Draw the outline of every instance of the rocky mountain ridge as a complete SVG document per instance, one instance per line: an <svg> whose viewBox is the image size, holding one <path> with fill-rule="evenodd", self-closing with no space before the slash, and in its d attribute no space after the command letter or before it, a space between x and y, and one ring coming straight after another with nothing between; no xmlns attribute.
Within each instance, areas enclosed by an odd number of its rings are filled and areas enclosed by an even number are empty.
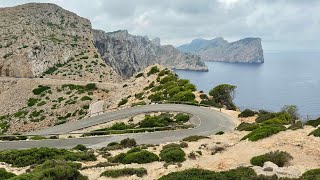
<svg viewBox="0 0 320 180"><path fill-rule="evenodd" d="M159 64L168 68L199 70L207 71L207 66L202 62L198 56L189 54L182 53L177 49L170 45L161 46L159 37L151 40L146 36L136 36L129 34L127 30L121 30L113 32L106 33L101 30L94 30L93 33L94 38L94 42L99 52L106 63L122 76L126 77L130 77L135 73L152 64Z"/></svg>
<svg viewBox="0 0 320 180"><path fill-rule="evenodd" d="M90 21L64 9L54 4L40 3L30 3L13 7L0 8L0 76L19 77L28 77L53 76L56 78L80 80L105 81L109 81L112 79L121 79L118 74L127 78L150 64L159 63L169 68L206 70L206 66L200 60L198 56L185 55L181 53L173 47L166 47L160 48L160 39L157 38L152 41L145 37L132 37L120 31L117 33L107 33L109 38L107 42L109 55L103 54L103 60L98 52L105 52L95 47L94 39L100 39L101 36L93 38L96 31L92 29ZM159 55L159 52L166 52L170 54ZM134 53L126 50L134 50ZM119 68L119 64L124 67ZM125 44L134 42L134 44ZM127 69L133 67L133 69Z"/></svg>
<svg viewBox="0 0 320 180"><path fill-rule="evenodd" d="M252 63L263 63L264 61L263 51L260 38L245 38L238 41L232 42L230 43L221 37L210 40L200 39L194 39L191 43L179 46L178 49L183 52L198 55L200 56L202 60L207 61L216 61L229 62Z"/></svg>

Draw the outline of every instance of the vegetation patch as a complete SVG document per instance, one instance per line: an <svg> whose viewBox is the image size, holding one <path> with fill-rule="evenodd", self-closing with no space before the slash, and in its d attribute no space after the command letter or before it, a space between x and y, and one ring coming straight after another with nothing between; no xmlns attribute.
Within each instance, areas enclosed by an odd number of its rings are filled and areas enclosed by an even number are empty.
<svg viewBox="0 0 320 180"><path fill-rule="evenodd" d="M153 74L155 74L159 72L159 70L157 66L153 66L149 71L147 74L149 76Z"/></svg>
<svg viewBox="0 0 320 180"><path fill-rule="evenodd" d="M37 88L32 91L33 93L33 94L37 95L41 94L41 93L46 91L52 88L48 86L39 85L38 88Z"/></svg>
<svg viewBox="0 0 320 180"><path fill-rule="evenodd" d="M285 131L286 129L287 128L281 125L272 124L270 125L266 125L258 127L260 128L255 129L247 135L242 138L242 140L249 139L251 141L257 141L257 140L265 138L274 135L272 134L276 134L282 131Z"/></svg>
<svg viewBox="0 0 320 180"><path fill-rule="evenodd" d="M210 138L206 136L192 135L194 136L189 136L183 139L182 140L182 141L193 142L197 141L201 139L206 139Z"/></svg>
<svg viewBox="0 0 320 180"><path fill-rule="evenodd" d="M238 116L239 117L243 117L243 118L247 117L251 117L256 115L258 113L249 109L245 109L245 110L241 112Z"/></svg>
<svg viewBox="0 0 320 180"><path fill-rule="evenodd" d="M208 94L212 96L215 103L223 106L223 105L227 107L227 109L234 110L236 110L236 107L234 103L233 102L233 98L234 100L236 86L231 85L227 84L222 84L213 88Z"/></svg>
<svg viewBox="0 0 320 180"><path fill-rule="evenodd" d="M298 179L303 180L316 180L320 179L320 169L314 169L312 170L307 171Z"/></svg>
<svg viewBox="0 0 320 180"><path fill-rule="evenodd" d="M143 164L152 162L160 160L159 159L159 157L155 154L151 152L144 150L139 149L141 148L134 148L125 153L121 153L113 157L111 157L107 160L110 162L115 163L129 164L134 163Z"/></svg>
<svg viewBox="0 0 320 180"><path fill-rule="evenodd" d="M316 137L320 137L320 127L310 133L309 135L312 135Z"/></svg>
<svg viewBox="0 0 320 180"><path fill-rule="evenodd" d="M114 178L126 176L130 176L135 175L139 177L144 177L142 176L147 175L147 170L144 168L122 168L124 169L109 170L105 171L100 175L103 176L110 177Z"/></svg>
<svg viewBox="0 0 320 180"><path fill-rule="evenodd" d="M164 161L168 163L175 162L182 162L186 160L185 157L186 156L185 152L181 149L180 145L178 146L180 147L176 146L170 145L172 146L164 146L162 150L160 151L160 155L161 161Z"/></svg>
<svg viewBox="0 0 320 180"><path fill-rule="evenodd" d="M3 168L0 168L0 180L4 180L9 179L16 176L14 173L8 172Z"/></svg>
<svg viewBox="0 0 320 180"><path fill-rule="evenodd" d="M260 125L256 123L252 123L242 122L236 129L236 130L241 131L252 131L260 127Z"/></svg>
<svg viewBox="0 0 320 180"><path fill-rule="evenodd" d="M128 101L128 99L126 98L124 99L123 99L118 103L118 107L123 105L127 103Z"/></svg>
<svg viewBox="0 0 320 180"><path fill-rule="evenodd" d="M24 167L30 165L37 164L41 164L47 160L60 159L60 160L73 161L95 161L96 159L95 155L93 153L77 152L72 152L65 149L47 148L30 148L32 149L18 150L14 150L0 151L0 160L1 162L5 162L11 164L16 167Z"/></svg>
<svg viewBox="0 0 320 180"><path fill-rule="evenodd" d="M309 125L315 127L319 126L320 124L320 116L318 119L314 120L310 120L305 123L305 125Z"/></svg>
<svg viewBox="0 0 320 180"><path fill-rule="evenodd" d="M270 152L259 156L253 157L250 161L252 165L261 166L261 167L263 166L265 162L269 161L272 162L278 166L281 167L285 166L289 161L293 159L293 158L289 153L282 151L276 151L274 152Z"/></svg>

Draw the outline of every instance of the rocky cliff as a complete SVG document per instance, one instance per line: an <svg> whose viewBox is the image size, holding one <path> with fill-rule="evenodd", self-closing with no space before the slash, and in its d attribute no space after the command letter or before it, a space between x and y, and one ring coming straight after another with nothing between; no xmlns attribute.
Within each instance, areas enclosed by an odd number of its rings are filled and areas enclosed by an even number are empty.
<svg viewBox="0 0 320 180"><path fill-rule="evenodd" d="M162 46L160 44L160 39L156 38L152 40L145 36L135 36L128 33L128 31L124 30L106 33L100 30L94 30L93 32L95 45L98 51L107 64L113 68L118 73L123 77L127 77L131 76L135 73L148 66L156 63L164 66L168 68L184 69L199 70L207 70L207 66L202 62L198 56L189 54L182 53L177 49L170 45Z"/></svg>
<svg viewBox="0 0 320 180"><path fill-rule="evenodd" d="M235 62L248 63L264 63L263 51L260 38L248 38L242 39L238 41L229 43L221 37L214 39L210 40L200 39L193 40L190 44L186 44L179 47L178 48L180 51L194 54L200 56L202 60L209 61Z"/></svg>

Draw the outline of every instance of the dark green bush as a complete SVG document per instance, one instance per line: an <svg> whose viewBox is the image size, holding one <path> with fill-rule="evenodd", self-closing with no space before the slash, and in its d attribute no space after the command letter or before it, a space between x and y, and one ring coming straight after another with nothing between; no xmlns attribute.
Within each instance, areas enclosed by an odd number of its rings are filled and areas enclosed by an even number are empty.
<svg viewBox="0 0 320 180"><path fill-rule="evenodd" d="M258 180L258 177L254 170L248 167L238 167L240 168L229 170L230 171L216 172L207 170L199 169L188 169L183 171L173 172L161 177L159 180Z"/></svg>
<svg viewBox="0 0 320 180"><path fill-rule="evenodd" d="M171 144L164 145L162 148L162 149L175 148L181 148L181 145L179 144L173 143L169 143Z"/></svg>
<svg viewBox="0 0 320 180"><path fill-rule="evenodd" d="M225 133L222 131L218 131L218 132L214 134L216 135L223 135Z"/></svg>
<svg viewBox="0 0 320 180"><path fill-rule="evenodd" d="M186 160L185 158L186 154L185 153L181 148L182 147L170 147L172 148L167 148L163 149L160 151L160 155L161 161L164 161L168 163L173 162L182 162Z"/></svg>
<svg viewBox="0 0 320 180"><path fill-rule="evenodd" d="M281 131L287 130L285 129L287 128L281 125L263 125L265 126L261 126L242 138L242 140L249 139L251 141L257 141L257 140L265 138L271 136L271 135L279 133Z"/></svg>
<svg viewBox="0 0 320 180"><path fill-rule="evenodd" d="M90 83L86 85L85 84L84 89L87 91L92 91L97 89L96 84L94 83Z"/></svg>
<svg viewBox="0 0 320 180"><path fill-rule="evenodd" d="M121 140L120 145L125 148L130 147L132 147L136 145L137 144L135 140L135 139L126 138L126 139Z"/></svg>
<svg viewBox="0 0 320 180"><path fill-rule="evenodd" d="M153 66L147 74L149 77L151 75L159 72L159 70L157 66Z"/></svg>
<svg viewBox="0 0 320 180"><path fill-rule="evenodd" d="M141 164L153 162L159 160L159 157L155 154L151 152L137 148L132 148L134 149L130 150L126 153L121 153L113 157L110 157L108 160L113 163L121 163L125 164L136 163Z"/></svg>
<svg viewBox="0 0 320 180"><path fill-rule="evenodd" d="M192 135L194 136L189 136L183 139L182 140L182 141L186 141L190 142L197 141L201 139L210 138L206 136Z"/></svg>
<svg viewBox="0 0 320 180"><path fill-rule="evenodd" d="M33 136L29 139L34 140L41 140L48 139L46 137L42 136Z"/></svg>
<svg viewBox="0 0 320 180"><path fill-rule="evenodd" d="M5 162L11 164L16 167L22 167L34 164L40 164L50 159L58 159L70 161L93 161L97 160L93 153L77 152L72 152L65 149L45 148L30 148L32 149L18 150L13 150L1 151L0 154L0 160L1 162Z"/></svg>
<svg viewBox="0 0 320 180"><path fill-rule="evenodd" d="M195 95L190 91L182 91L178 93L172 96L173 97L169 100L172 101L184 101L189 102L187 101L191 102L194 101L195 97Z"/></svg>
<svg viewBox="0 0 320 180"><path fill-rule="evenodd" d="M249 109L245 109L245 110L241 112L238 116L239 117L251 117L257 114L258 113Z"/></svg>
<svg viewBox="0 0 320 180"><path fill-rule="evenodd" d="M275 118L277 116L275 115L277 114L273 113L266 112L262 114L260 113L258 117L257 117L255 121L258 123L261 123L269 119Z"/></svg>
<svg viewBox="0 0 320 180"><path fill-rule="evenodd" d="M142 93L135 94L135 98L138 99L142 99L144 94L144 92L140 92Z"/></svg>
<svg viewBox="0 0 320 180"><path fill-rule="evenodd" d="M135 78L138 78L143 76L143 73L140 73L136 75Z"/></svg>
<svg viewBox="0 0 320 180"><path fill-rule="evenodd" d="M124 98L126 99L122 99L118 104L118 107L127 103L128 101L128 99Z"/></svg>
<svg viewBox="0 0 320 180"><path fill-rule="evenodd" d="M315 127L319 126L320 124L320 116L318 119L314 120L310 120L305 123L305 125L309 125Z"/></svg>
<svg viewBox="0 0 320 180"><path fill-rule="evenodd" d="M137 175L139 177L144 177L142 176L147 175L147 170L144 168L122 168L124 169L108 170L103 172L100 176L103 176L115 178L124 176L128 176Z"/></svg>
<svg viewBox="0 0 320 180"><path fill-rule="evenodd" d="M38 88L37 88L33 90L33 94L38 95L47 90L51 89L51 87L47 86L45 86L39 85Z"/></svg>
<svg viewBox="0 0 320 180"><path fill-rule="evenodd" d="M14 173L8 172L3 168L0 168L0 180L7 180L8 179L16 176Z"/></svg>
<svg viewBox="0 0 320 180"><path fill-rule="evenodd" d="M176 120L176 121L181 122L187 122L190 118L190 116L188 114L180 113L178 114L174 117Z"/></svg>
<svg viewBox="0 0 320 180"><path fill-rule="evenodd" d="M206 99L204 100L208 99L208 96L205 94L200 94L200 98L202 99Z"/></svg>
<svg viewBox="0 0 320 180"><path fill-rule="evenodd" d="M320 179L320 169L312 169L314 170L309 170L302 174L302 176L298 179L303 180L316 180Z"/></svg>
<svg viewBox="0 0 320 180"><path fill-rule="evenodd" d="M77 145L76 145L73 149L81 151L87 151L88 149L85 145L79 144Z"/></svg>
<svg viewBox="0 0 320 180"><path fill-rule="evenodd" d="M81 101L89 101L87 100L91 101L93 99L88 96L83 96L81 99Z"/></svg>
<svg viewBox="0 0 320 180"><path fill-rule="evenodd" d="M27 104L29 107L34 106L36 103L37 105L37 103L39 100L40 99L30 98L29 97Z"/></svg>
<svg viewBox="0 0 320 180"><path fill-rule="evenodd" d="M314 135L316 137L320 137L320 127L310 133L309 135Z"/></svg>
<svg viewBox="0 0 320 180"><path fill-rule="evenodd" d="M236 130L241 131L251 131L256 129L260 127L260 125L256 123L252 123L242 122L236 129Z"/></svg>
<svg viewBox="0 0 320 180"><path fill-rule="evenodd" d="M281 167L285 166L289 161L293 159L293 158L289 153L282 151L273 151L275 152L270 152L259 156L253 157L250 161L252 165L261 166L261 167L263 166L265 162L269 161L272 162L278 166Z"/></svg>

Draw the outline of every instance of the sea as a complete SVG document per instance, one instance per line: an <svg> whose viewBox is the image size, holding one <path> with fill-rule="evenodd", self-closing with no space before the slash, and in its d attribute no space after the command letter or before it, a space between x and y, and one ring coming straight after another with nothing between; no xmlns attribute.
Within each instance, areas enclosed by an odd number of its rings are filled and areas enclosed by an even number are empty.
<svg viewBox="0 0 320 180"><path fill-rule="evenodd" d="M220 84L231 84L237 86L234 102L241 110L248 108L254 110L258 110L262 109L272 111L279 111L285 105L297 105L302 119L314 119L320 116L320 52L272 52L264 54L265 63L261 64L228 63L218 62L205 62L210 71L206 72L183 70L174 70L182 79L189 79L192 83L196 85L198 90L202 90L207 93L214 87Z"/></svg>

